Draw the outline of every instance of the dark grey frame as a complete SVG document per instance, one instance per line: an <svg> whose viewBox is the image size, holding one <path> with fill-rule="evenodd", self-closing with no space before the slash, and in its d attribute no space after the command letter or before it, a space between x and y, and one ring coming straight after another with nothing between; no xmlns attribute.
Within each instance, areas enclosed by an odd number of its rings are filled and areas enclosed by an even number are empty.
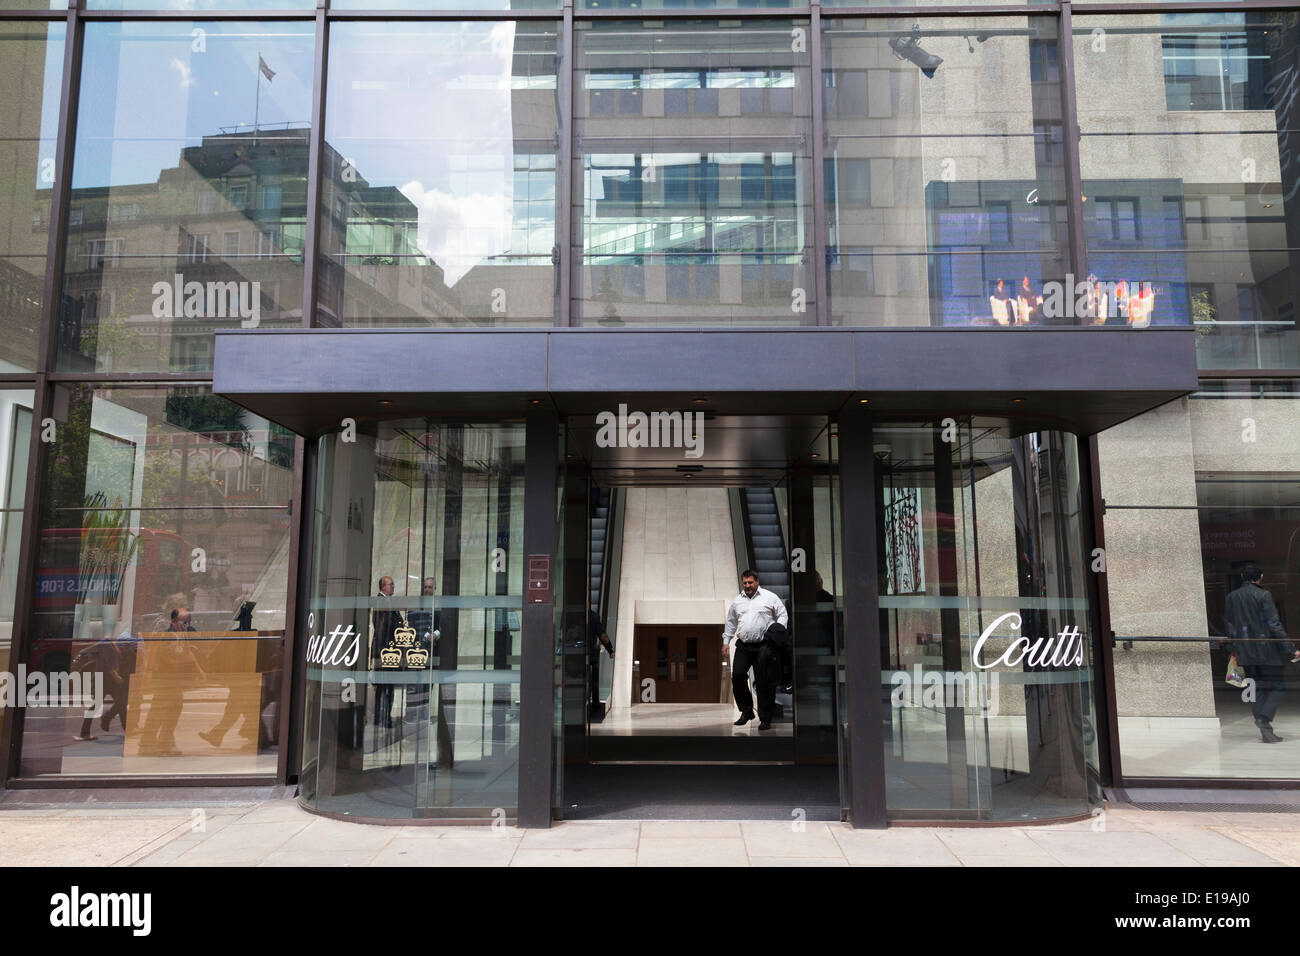
<svg viewBox="0 0 1300 956"><path fill-rule="evenodd" d="M50 415L57 384L213 383L213 375L198 373L65 373L56 371L53 341L66 245L66 223L85 22L102 21L231 21L294 20L315 25L312 119L304 258L303 327L312 327L316 316L325 95L330 21L358 20L555 20L561 37L557 91L561 132L557 171L557 234L559 282L554 324L558 329L570 325L571 291L574 19L720 19L807 18L810 25L813 127L813 230L816 309L810 320L824 327L829 318L824 189L820 27L823 16L868 18L1056 15L1058 20L1071 261L1078 275L1085 273L1077 112L1071 32L1072 14L1171 13L1296 9L1298 0L1262 0L1122 3L1063 0L1037 4L923 6L825 7L817 0L787 8L585 10L569 0L549 10L331 10L328 0L316 0L315 7L287 10L87 10L81 0L68 0L67 10L0 9L0 22L66 23L66 31L45 280L36 367L31 373L0 373L0 386L33 388L33 422ZM22 712L9 713L0 735L0 787L56 786L60 787L189 786L204 784L292 783L297 776L299 716L292 706L281 708L279 760L275 777L160 776L25 780L17 778ZM281 701L298 701L303 681L295 665L295 636L301 628L296 606L310 557L310 481L305 471L311 452L300 438L295 444L293 487L299 511L291 525L290 594L286 609L286 650ZM20 623L10 660L15 666L26 658L25 628L31 613L46 447L33 427L25 492L14 620ZM876 794L876 782L857 776L865 764L854 759L853 805L865 825L883 825L883 790ZM1300 369L1202 370L1202 379L1244 378L1300 380ZM1122 775L1112 692L1104 700L1109 729L1110 780L1117 786L1153 780L1127 781ZM870 705L862 703L862 681L871 679L869 660L851 674L851 709L871 729ZM1103 545L1101 518L1103 506L1094 453L1089 455L1096 544ZM870 436L870 421L851 406L841 422L845 435ZM1109 635L1105 577L1096 580L1100 634ZM1218 786L1300 786L1300 781L1217 781ZM1097 686L1113 687L1108 640L1100 642L1105 675ZM850 451L844 465L846 478L863 470ZM1207 781L1162 778L1160 785L1201 786ZM874 536L873 523L845 513L864 534ZM852 744L854 755L871 746L871 731ZM1016 337L1035 336L1048 330L1028 329ZM855 554L868 539L853 536ZM526 818L536 820L537 807L530 805ZM874 552L862 557L874 565ZM525 817L521 787L521 823Z"/></svg>

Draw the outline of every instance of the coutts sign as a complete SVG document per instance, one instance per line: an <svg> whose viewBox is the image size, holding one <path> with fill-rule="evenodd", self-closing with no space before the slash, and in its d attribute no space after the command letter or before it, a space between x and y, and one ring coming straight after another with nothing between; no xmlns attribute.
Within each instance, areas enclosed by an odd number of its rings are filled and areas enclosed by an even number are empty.
<svg viewBox="0 0 1300 956"><path fill-rule="evenodd" d="M998 658L987 664L983 659L984 646L999 626L1006 622L1011 630L1018 632L1022 624L1021 614L1014 612L1009 612L999 617L986 627L977 640L972 653L975 666L981 669L986 669L999 665L1015 667L1023 663L1033 667L1048 666L1080 666L1084 663L1083 640L1077 625L1064 628L1056 637L1040 637L1032 641L1023 636L1015 637Z"/></svg>

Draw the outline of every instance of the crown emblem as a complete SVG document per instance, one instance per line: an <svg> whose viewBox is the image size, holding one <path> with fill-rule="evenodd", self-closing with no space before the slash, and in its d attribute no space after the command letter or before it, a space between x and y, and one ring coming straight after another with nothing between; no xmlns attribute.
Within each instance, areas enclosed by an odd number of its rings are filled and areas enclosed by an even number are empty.
<svg viewBox="0 0 1300 956"><path fill-rule="evenodd" d="M394 643L401 648L408 648L413 646L416 641L416 630L408 624L395 628L394 635Z"/></svg>
<svg viewBox="0 0 1300 956"><path fill-rule="evenodd" d="M410 668L426 668L429 662L429 650L419 647L414 647L406 650L406 665Z"/></svg>
<svg viewBox="0 0 1300 956"><path fill-rule="evenodd" d="M390 646L381 650L380 655L380 663L382 668L397 668L401 666L402 658L402 653L400 649Z"/></svg>

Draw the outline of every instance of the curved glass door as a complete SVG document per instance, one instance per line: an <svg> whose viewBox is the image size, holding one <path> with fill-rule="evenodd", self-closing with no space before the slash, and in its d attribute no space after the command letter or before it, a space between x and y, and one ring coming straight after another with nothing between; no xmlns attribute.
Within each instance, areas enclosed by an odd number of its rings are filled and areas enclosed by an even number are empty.
<svg viewBox="0 0 1300 956"><path fill-rule="evenodd" d="M873 432L878 475L877 513L888 814L895 818L1024 819L1067 816L1087 813L1099 798L1091 701L1091 636L1084 573L1077 438L1060 432L1015 433L1004 423L986 418L878 425Z"/></svg>

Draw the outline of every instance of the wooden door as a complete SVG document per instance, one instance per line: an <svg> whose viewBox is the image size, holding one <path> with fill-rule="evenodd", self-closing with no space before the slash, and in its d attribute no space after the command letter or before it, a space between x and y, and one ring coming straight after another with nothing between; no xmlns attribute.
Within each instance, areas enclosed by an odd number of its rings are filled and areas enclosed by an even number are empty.
<svg viewBox="0 0 1300 956"><path fill-rule="evenodd" d="M652 625L638 624L634 637L636 658L640 663L640 679L652 678L655 682L655 703L716 703L721 676L722 645L720 625Z"/></svg>

